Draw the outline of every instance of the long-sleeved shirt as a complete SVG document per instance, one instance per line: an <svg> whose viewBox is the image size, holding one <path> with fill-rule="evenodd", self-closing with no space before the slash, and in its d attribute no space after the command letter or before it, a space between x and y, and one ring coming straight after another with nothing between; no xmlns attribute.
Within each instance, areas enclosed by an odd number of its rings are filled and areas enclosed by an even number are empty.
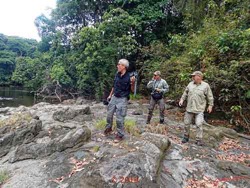
<svg viewBox="0 0 250 188"><path fill-rule="evenodd" d="M159 79L161 80L152 80L148 82L147 87L147 88L152 90L152 93L154 93L156 89L156 88L160 89L160 93L161 92L164 94L169 91L169 86L165 80L163 79Z"/></svg>
<svg viewBox="0 0 250 188"><path fill-rule="evenodd" d="M209 106L213 106L214 104L214 100L212 92L210 87L209 84L203 81L199 84L195 84L193 80L192 82L189 83L184 92L181 98L182 99L185 101L187 98L187 106L186 108L187 112L196 113L204 112L206 107L207 101Z"/></svg>

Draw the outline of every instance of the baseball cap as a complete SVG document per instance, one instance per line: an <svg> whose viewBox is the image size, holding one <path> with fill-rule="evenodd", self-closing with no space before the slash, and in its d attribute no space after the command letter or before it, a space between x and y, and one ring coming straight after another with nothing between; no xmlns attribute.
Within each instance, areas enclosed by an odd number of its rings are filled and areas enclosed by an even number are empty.
<svg viewBox="0 0 250 188"><path fill-rule="evenodd" d="M195 71L190 75L193 76L197 75L203 77L203 73L200 71Z"/></svg>

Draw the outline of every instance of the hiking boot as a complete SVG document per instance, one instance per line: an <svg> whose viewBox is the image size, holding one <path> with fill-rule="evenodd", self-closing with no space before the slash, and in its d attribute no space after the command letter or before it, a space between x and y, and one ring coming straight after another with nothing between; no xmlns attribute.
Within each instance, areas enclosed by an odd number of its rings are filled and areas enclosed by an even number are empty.
<svg viewBox="0 0 250 188"><path fill-rule="evenodd" d="M115 137L115 138L114 142L117 143L123 140L123 136L119 136L118 133Z"/></svg>
<svg viewBox="0 0 250 188"><path fill-rule="evenodd" d="M112 128L106 128L104 132L105 135L107 135L111 133L112 132Z"/></svg>
<svg viewBox="0 0 250 188"><path fill-rule="evenodd" d="M196 143L195 144L199 146L203 146L204 145L202 141L200 140L196 140Z"/></svg>
<svg viewBox="0 0 250 188"><path fill-rule="evenodd" d="M189 141L189 137L185 136L184 136L182 140L182 143L187 143Z"/></svg>
<svg viewBox="0 0 250 188"><path fill-rule="evenodd" d="M159 123L162 124L164 124L164 119L160 119Z"/></svg>

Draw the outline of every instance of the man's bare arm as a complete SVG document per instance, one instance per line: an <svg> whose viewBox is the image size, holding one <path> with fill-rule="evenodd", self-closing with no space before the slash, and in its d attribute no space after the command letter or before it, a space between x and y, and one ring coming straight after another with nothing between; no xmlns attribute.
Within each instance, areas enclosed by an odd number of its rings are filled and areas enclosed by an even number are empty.
<svg viewBox="0 0 250 188"><path fill-rule="evenodd" d="M114 91L114 87L112 87L111 91L108 97L109 100L112 96Z"/></svg>
<svg viewBox="0 0 250 188"><path fill-rule="evenodd" d="M135 90L135 77L134 76L130 78L131 86L131 91L134 92Z"/></svg>

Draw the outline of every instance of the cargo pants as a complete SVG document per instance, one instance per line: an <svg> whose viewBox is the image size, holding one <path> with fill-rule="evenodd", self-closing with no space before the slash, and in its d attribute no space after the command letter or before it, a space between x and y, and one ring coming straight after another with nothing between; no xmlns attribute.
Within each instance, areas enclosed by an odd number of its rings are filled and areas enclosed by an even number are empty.
<svg viewBox="0 0 250 188"><path fill-rule="evenodd" d="M202 140L203 136L203 125L202 127L204 120L204 114L203 112L197 113L185 112L184 118L184 122L185 126L184 127L184 137L189 137L190 133L190 127L192 123L193 119L194 117L195 119L195 124L197 127L196 136L196 140Z"/></svg>
<svg viewBox="0 0 250 188"><path fill-rule="evenodd" d="M160 120L164 121L164 115L165 107L165 103L164 98L160 99L161 100L156 100L151 97L149 106L149 110L147 122L148 121L149 123L153 115L153 111L155 107L156 103L157 104L159 105L160 113Z"/></svg>
<svg viewBox="0 0 250 188"><path fill-rule="evenodd" d="M123 137L125 133L124 128L124 123L125 117L127 113L127 109L128 101L127 97L123 97L119 98L114 96L113 95L110 102L108 105L107 113L107 117L106 122L107 120L106 128L112 128L113 124L113 117L115 112L116 114L116 122L118 135L121 137Z"/></svg>

